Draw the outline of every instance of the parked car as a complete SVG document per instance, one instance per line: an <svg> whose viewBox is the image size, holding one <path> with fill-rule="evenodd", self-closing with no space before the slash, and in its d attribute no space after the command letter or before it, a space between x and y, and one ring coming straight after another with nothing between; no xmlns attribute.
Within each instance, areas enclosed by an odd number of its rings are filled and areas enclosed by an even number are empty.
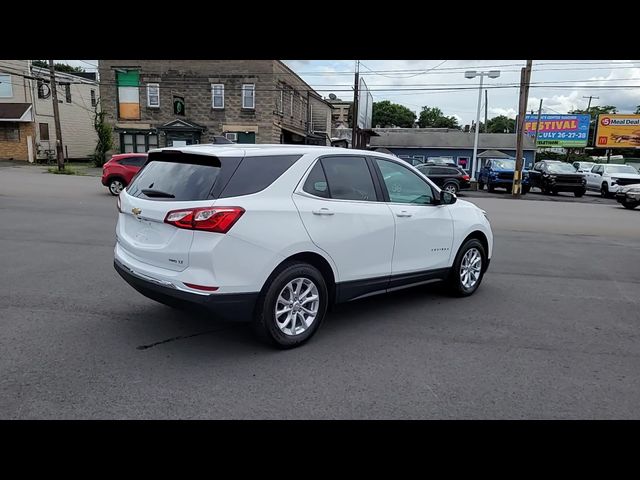
<svg viewBox="0 0 640 480"><path fill-rule="evenodd" d="M620 164L601 164L594 165L591 171L585 174L588 190L599 191L603 197L608 197L614 195L620 186L640 183L640 174L632 166Z"/></svg>
<svg viewBox="0 0 640 480"><path fill-rule="evenodd" d="M626 208L633 209L640 205L640 183L636 183L638 184L633 184L619 187L616 193L616 200Z"/></svg>
<svg viewBox="0 0 640 480"><path fill-rule="evenodd" d="M457 165L451 158L432 157L425 162L424 165L445 166L450 166L457 167Z"/></svg>
<svg viewBox="0 0 640 480"><path fill-rule="evenodd" d="M417 169L431 180L439 187L443 190L455 194L462 190L470 188L470 177L465 171L458 167L435 166L431 166L423 164L416 167Z"/></svg>
<svg viewBox="0 0 640 480"><path fill-rule="evenodd" d="M147 154L139 153L114 154L110 160L103 165L102 184L108 187L110 193L117 197L121 192L131 181L145 163L147 159Z"/></svg>
<svg viewBox="0 0 640 480"><path fill-rule="evenodd" d="M492 192L497 188L505 188L509 193L512 191L513 179L515 171L515 160L509 159L489 159L481 169L478 178L478 189L483 190L486 184L488 192ZM529 181L529 172L523 169L522 188L522 193L527 194L530 188Z"/></svg>
<svg viewBox="0 0 640 480"><path fill-rule="evenodd" d="M468 297L478 288L492 256L493 236L485 211L442 190L412 166L392 155L356 150L338 154L333 147L281 145L194 145L185 147L152 150L145 168L119 196L114 265L119 274L141 294L168 305L199 304L223 319L252 320L258 333L283 349L300 345L316 333L330 304L435 281L446 281L454 294Z"/></svg>
<svg viewBox="0 0 640 480"><path fill-rule="evenodd" d="M581 162L577 161L572 164L575 168L577 172L582 173L586 173L590 172L594 165L597 165L593 162Z"/></svg>
<svg viewBox="0 0 640 480"><path fill-rule="evenodd" d="M573 165L564 162L544 160L536 163L530 173L530 188L537 187L545 194L551 194L555 195L560 192L573 192L576 197L582 197L586 192L586 181L584 175L577 172Z"/></svg>

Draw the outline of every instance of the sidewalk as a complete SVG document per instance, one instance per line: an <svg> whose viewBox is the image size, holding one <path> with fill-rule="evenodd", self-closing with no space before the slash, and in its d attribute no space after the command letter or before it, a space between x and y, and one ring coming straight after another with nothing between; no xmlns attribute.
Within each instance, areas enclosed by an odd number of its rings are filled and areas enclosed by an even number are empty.
<svg viewBox="0 0 640 480"><path fill-rule="evenodd" d="M55 168L57 165L49 165L33 164L24 161L8 160L0 160L0 168L23 168L42 171L42 173L48 173L49 168ZM97 177L101 177L102 173L102 168L94 167L92 163L79 163L71 162L66 165L75 170L77 175Z"/></svg>

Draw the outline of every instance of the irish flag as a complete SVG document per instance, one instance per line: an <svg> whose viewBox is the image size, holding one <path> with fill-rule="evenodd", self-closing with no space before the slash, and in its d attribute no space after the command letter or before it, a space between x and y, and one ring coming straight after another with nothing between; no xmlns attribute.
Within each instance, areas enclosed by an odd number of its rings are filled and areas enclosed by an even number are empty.
<svg viewBox="0 0 640 480"><path fill-rule="evenodd" d="M119 118L124 119L131 119L135 120L140 119L139 88L139 71L127 71L125 72L117 72L118 97L119 103Z"/></svg>

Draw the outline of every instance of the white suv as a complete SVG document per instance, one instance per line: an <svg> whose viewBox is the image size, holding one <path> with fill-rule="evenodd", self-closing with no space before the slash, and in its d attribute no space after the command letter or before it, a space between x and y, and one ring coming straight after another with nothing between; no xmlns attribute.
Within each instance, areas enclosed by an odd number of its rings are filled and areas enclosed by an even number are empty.
<svg viewBox="0 0 640 480"><path fill-rule="evenodd" d="M592 190L599 191L603 197L609 197L616 193L619 187L627 185L635 184L640 182L640 174L631 165L617 164L599 164L592 167L591 171L585 174L587 185L587 189Z"/></svg>
<svg viewBox="0 0 640 480"><path fill-rule="evenodd" d="M478 287L491 259L493 235L484 211L450 193L442 192L416 169L396 157L373 152L326 147L282 145L199 145L152 150L144 167L118 198L118 220L116 229L115 268L125 280L146 297L174 306L185 302L201 304L222 319L253 321L259 333L282 348L297 346L311 337L320 325L329 304L445 279L458 296L471 295Z"/></svg>

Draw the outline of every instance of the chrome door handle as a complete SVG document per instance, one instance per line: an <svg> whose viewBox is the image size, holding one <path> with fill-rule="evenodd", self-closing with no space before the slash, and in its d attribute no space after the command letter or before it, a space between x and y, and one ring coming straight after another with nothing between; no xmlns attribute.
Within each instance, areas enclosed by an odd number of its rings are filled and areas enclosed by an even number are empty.
<svg viewBox="0 0 640 480"><path fill-rule="evenodd" d="M411 217L412 215L412 214L406 211L402 211L398 213L395 214L399 217Z"/></svg>
<svg viewBox="0 0 640 480"><path fill-rule="evenodd" d="M334 215L334 212L332 212L327 208L322 208L318 210L314 210L311 212L315 215Z"/></svg>

